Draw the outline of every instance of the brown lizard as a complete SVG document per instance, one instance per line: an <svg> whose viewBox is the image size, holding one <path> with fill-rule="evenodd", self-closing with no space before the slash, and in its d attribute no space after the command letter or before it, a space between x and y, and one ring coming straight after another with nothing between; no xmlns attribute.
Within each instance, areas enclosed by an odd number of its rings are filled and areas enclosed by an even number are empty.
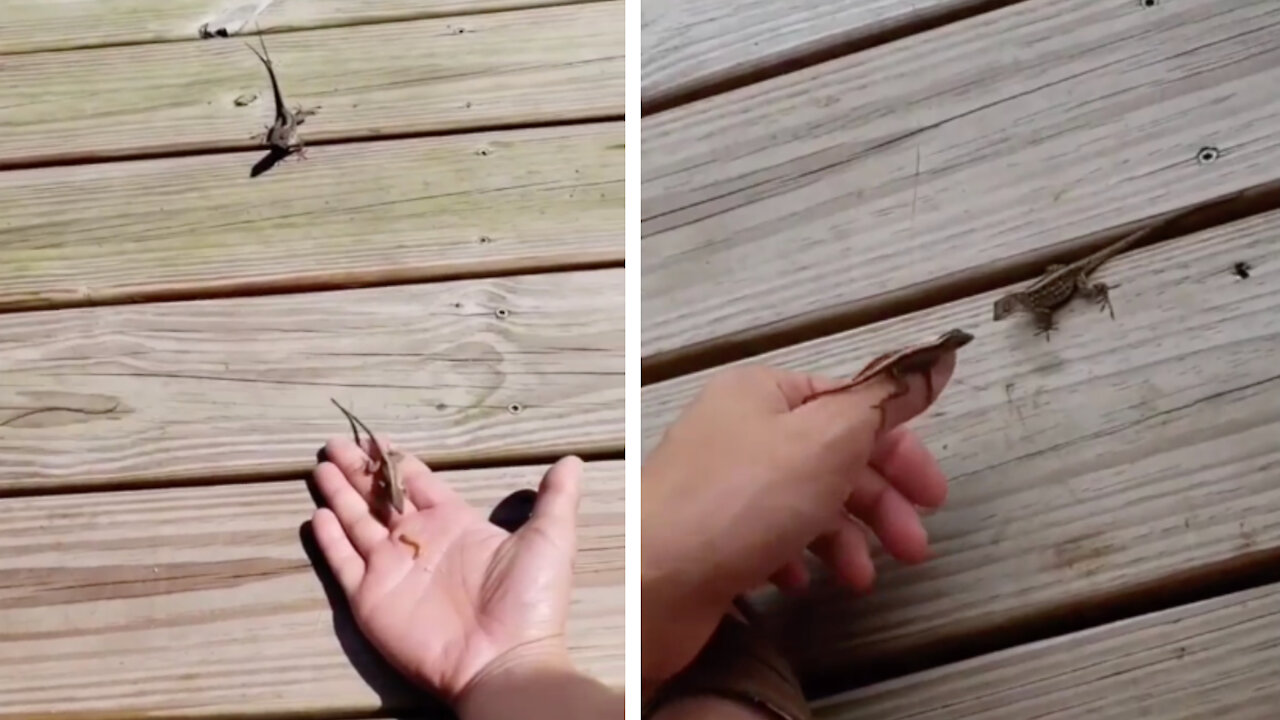
<svg viewBox="0 0 1280 720"><path fill-rule="evenodd" d="M316 108L304 109L300 106L290 111L284 100L260 29L258 34L263 53L260 53L250 45L246 44L262 62L268 71L272 86L275 105L275 121L261 136L274 154L283 157L295 152L305 158L305 150L298 134L298 127L310 116L316 113Z"/></svg>
<svg viewBox="0 0 1280 720"><path fill-rule="evenodd" d="M803 401L807 403L820 396L848 390L886 373L895 381L895 391L875 406L881 412L881 425L883 425L883 408L887 402L907 394L911 389L905 377L914 373L922 373L926 382L928 402L933 403L934 391L932 381L932 370L945 353L955 351L971 342L975 337L962 329L953 329L928 342L909 346L880 355L872 360L850 380L837 387L814 393Z"/></svg>
<svg viewBox="0 0 1280 720"><path fill-rule="evenodd" d="M331 398L332 403L339 408L347 418L351 427L356 444L360 446L360 436L357 424L369 437L370 454L366 459L365 470L375 478L377 489L384 499L388 500L397 513L403 515L405 510L405 493L404 480L399 471L399 464L405 455L389 445L383 446L364 423L338 403L335 399ZM400 542L413 547L415 560L421 552L421 544L401 534L398 538Z"/></svg>
<svg viewBox="0 0 1280 720"><path fill-rule="evenodd" d="M1033 315L1037 335L1042 334L1048 339L1051 331L1056 328L1054 313L1069 302L1077 293L1097 303L1114 318L1114 312L1109 299L1109 287L1103 282L1089 282L1089 276L1108 260L1131 247L1137 242L1169 222L1171 218L1132 233L1084 258L1069 264L1054 264L1047 267L1045 273L1027 288L1004 295L994 303L993 319L998 322L1020 310Z"/></svg>

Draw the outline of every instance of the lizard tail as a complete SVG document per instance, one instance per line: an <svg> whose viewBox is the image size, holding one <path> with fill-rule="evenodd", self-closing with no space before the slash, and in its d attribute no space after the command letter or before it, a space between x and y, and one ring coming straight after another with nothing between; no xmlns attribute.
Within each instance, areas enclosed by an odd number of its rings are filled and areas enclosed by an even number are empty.
<svg viewBox="0 0 1280 720"><path fill-rule="evenodd" d="M331 401L347 418L352 431L354 440L358 446L360 443L360 436L357 427L357 421L363 428L363 423L358 420L355 416L338 403L335 399L331 398ZM372 441L372 432L371 434L366 426L365 431L369 436Z"/></svg>

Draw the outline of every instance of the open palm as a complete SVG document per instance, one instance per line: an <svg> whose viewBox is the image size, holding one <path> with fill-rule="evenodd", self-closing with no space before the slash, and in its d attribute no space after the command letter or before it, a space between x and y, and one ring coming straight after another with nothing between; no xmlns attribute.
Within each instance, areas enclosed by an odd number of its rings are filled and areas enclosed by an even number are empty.
<svg viewBox="0 0 1280 720"><path fill-rule="evenodd" d="M364 470L365 451L349 440L332 440L325 449L329 461L315 468L316 482L329 507L316 511L313 524L319 546L350 601L355 620L371 643L404 675L453 702L476 680L518 655L522 658L543 653L556 660L564 651L563 636L576 549L575 529L581 461L571 457L558 462L545 475L533 518L514 535L492 524L414 457L406 456L401 462L407 497L405 512L384 524L375 513L373 480ZM419 544L418 556L409 541Z"/></svg>

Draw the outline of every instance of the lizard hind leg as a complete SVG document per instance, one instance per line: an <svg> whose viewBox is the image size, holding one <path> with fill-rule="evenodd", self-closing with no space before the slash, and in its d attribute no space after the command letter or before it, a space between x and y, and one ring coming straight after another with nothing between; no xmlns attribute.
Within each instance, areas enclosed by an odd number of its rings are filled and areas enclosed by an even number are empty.
<svg viewBox="0 0 1280 720"><path fill-rule="evenodd" d="M1038 310L1034 312L1034 321L1036 329L1035 334L1045 336L1047 343L1050 339L1050 334L1057 326L1051 310Z"/></svg>
<svg viewBox="0 0 1280 720"><path fill-rule="evenodd" d="M371 477L378 477L381 464L382 463L370 456L366 455L363 466L363 471Z"/></svg>
<svg viewBox="0 0 1280 720"><path fill-rule="evenodd" d="M878 411L879 419L877 426L878 430L884 430L885 414L885 405L897 398L910 394L910 385L900 372L891 368L890 375L894 383L894 391L872 407Z"/></svg>

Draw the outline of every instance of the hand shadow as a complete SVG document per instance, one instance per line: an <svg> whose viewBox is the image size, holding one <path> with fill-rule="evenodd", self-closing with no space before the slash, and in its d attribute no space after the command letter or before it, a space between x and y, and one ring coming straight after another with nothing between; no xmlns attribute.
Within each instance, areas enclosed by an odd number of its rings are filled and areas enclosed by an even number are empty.
<svg viewBox="0 0 1280 720"><path fill-rule="evenodd" d="M365 638L357 626L344 593L324 558L315 539L311 521L307 520L299 528L300 542L323 588L333 612L333 629L348 660L360 676L379 697L381 707L378 714L396 718L421 718L431 720L455 720L456 716L444 702L414 685L396 671ZM326 506L312 480L309 476L305 484L317 507Z"/></svg>

